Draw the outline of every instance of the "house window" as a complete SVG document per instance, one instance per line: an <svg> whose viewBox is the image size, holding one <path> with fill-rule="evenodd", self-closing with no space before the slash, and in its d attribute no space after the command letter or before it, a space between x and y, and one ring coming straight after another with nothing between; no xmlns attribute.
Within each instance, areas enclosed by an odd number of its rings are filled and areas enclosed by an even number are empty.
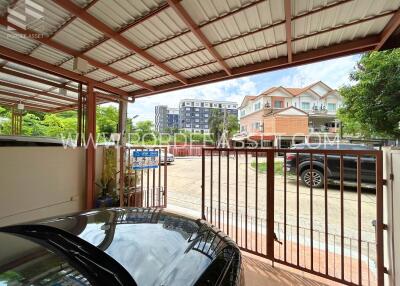
<svg viewBox="0 0 400 286"><path fill-rule="evenodd" d="M283 101L274 101L274 108L283 108Z"/></svg>
<svg viewBox="0 0 400 286"><path fill-rule="evenodd" d="M240 113L241 118L242 117L245 116L245 110L241 110Z"/></svg>
<svg viewBox="0 0 400 286"><path fill-rule="evenodd" d="M329 112L333 112L336 111L336 104L334 103L328 103L327 106L327 108Z"/></svg>
<svg viewBox="0 0 400 286"><path fill-rule="evenodd" d="M186 111L190 111L192 109L190 107L186 107Z"/></svg>
<svg viewBox="0 0 400 286"><path fill-rule="evenodd" d="M204 118L205 116L207 119L208 115L209 114L204 114Z"/></svg>
<svg viewBox="0 0 400 286"><path fill-rule="evenodd" d="M258 102L254 104L254 111L256 111L260 109L261 108L261 104L262 103Z"/></svg>
<svg viewBox="0 0 400 286"><path fill-rule="evenodd" d="M243 125L241 127L241 132L245 132L246 131L246 127L247 126Z"/></svg>
<svg viewBox="0 0 400 286"><path fill-rule="evenodd" d="M199 101L198 103L197 101L194 105L194 106L199 107L200 105Z"/></svg>
<svg viewBox="0 0 400 286"><path fill-rule="evenodd" d="M195 111L199 111L200 109L199 108L195 108Z"/></svg>
<svg viewBox="0 0 400 286"><path fill-rule="evenodd" d="M310 103L308 102L302 102L302 106L301 104L303 110L310 110Z"/></svg>

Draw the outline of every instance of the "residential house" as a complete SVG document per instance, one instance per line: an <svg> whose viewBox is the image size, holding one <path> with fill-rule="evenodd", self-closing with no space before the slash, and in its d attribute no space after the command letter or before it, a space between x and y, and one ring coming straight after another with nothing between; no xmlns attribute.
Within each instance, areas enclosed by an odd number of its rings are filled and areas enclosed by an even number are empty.
<svg viewBox="0 0 400 286"><path fill-rule="evenodd" d="M337 109L342 105L342 100L338 91L320 81L302 88L274 87L268 89L257 96L246 96L239 108L241 139L242 138L270 141L270 145L284 147L288 147L294 143L298 143L307 141L332 140L338 135L339 129L339 123L336 115Z"/></svg>

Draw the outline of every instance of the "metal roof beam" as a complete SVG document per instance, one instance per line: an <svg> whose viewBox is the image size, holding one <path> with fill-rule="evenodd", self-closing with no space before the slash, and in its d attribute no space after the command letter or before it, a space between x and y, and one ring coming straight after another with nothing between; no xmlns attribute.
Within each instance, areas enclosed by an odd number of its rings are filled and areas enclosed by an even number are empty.
<svg viewBox="0 0 400 286"><path fill-rule="evenodd" d="M292 53L292 31L291 27L292 23L291 16L291 0L286 0L284 1L285 19L286 41L287 45L287 50L288 62L291 63L292 61L293 56Z"/></svg>
<svg viewBox="0 0 400 286"><path fill-rule="evenodd" d="M290 67L338 57L362 52L373 49L379 41L379 37L373 36L364 39L343 43L328 47L293 55L293 61L288 63L287 58L283 57L268 61L261 62L245 66L232 69L232 75L228 76L223 71L208 75L196 77L190 80L188 86L195 86L207 83L215 82L220 80L229 79L262 72L266 72ZM130 95L136 98L152 95L168 91L176 90L185 87L177 83L170 83L158 87L155 92L148 92L141 90L131 92Z"/></svg>
<svg viewBox="0 0 400 286"><path fill-rule="evenodd" d="M51 101L39 98L29 96L20 94L14 93L7 91L0 90L0 100L2 95L10 97L14 97L19 99L23 101L24 100L28 100L42 103L55 106L66 106L70 104L68 104L57 102Z"/></svg>
<svg viewBox="0 0 400 286"><path fill-rule="evenodd" d="M4 18L0 18L0 24L7 26L13 27L17 32L26 35L33 36L35 40L47 45L60 51L67 54L71 55L75 57L80 57L85 60L91 65L116 75L141 87L150 90L155 90L152 86L145 83L129 75L123 73L111 67L85 55L80 54L79 51L77 51L54 41L48 37L29 30L25 30L9 22Z"/></svg>
<svg viewBox="0 0 400 286"><path fill-rule="evenodd" d="M24 103L25 106L33 107L34 108L39 109L44 112L47 112L51 109L47 109L44 106L32 103ZM18 100L14 100L2 98L0 98L0 105L2 101L3 102L14 104L18 104L21 102Z"/></svg>
<svg viewBox="0 0 400 286"><path fill-rule="evenodd" d="M34 76L16 70L10 69L6 67L0 67L0 73L4 73L16 77L29 80L30 81L37 82L46 85L52 86L56 88L60 88L68 90L75 92L79 91L78 90L72 87L62 84L64 83L55 82Z"/></svg>
<svg viewBox="0 0 400 286"><path fill-rule="evenodd" d="M71 98L68 98L51 93L41 90L36 90L36 89L14 83L1 80L0 81L0 86L3 86L27 92L32 93L36 95L40 95L66 101L70 101ZM77 102L77 100L72 101L75 102Z"/></svg>
<svg viewBox="0 0 400 286"><path fill-rule="evenodd" d="M103 83L101 83L90 78L80 75L76 73L53 65L49 63L29 56L2 46L0 46L0 56L6 59L17 63L46 71L50 73L58 75L78 82L85 83L91 82L99 89L126 97L130 95L125 91L119 89Z"/></svg>
<svg viewBox="0 0 400 286"><path fill-rule="evenodd" d="M40 112L50 112L50 109L46 109L40 108L31 107L30 105L26 104L25 105L25 110L28 110ZM6 106L11 107L16 106L14 105L18 103L3 101L1 98L0 101L0 106Z"/></svg>
<svg viewBox="0 0 400 286"><path fill-rule="evenodd" d="M196 24L185 9L183 7L177 0L167 0L168 4L183 21L188 27L191 31L209 52L218 62L223 69L229 76L233 73L230 68L213 46L211 42L207 38L201 30Z"/></svg>
<svg viewBox="0 0 400 286"><path fill-rule="evenodd" d="M153 56L143 50L123 36L118 32L115 31L80 7L68 0L54 0L55 3L69 12L103 33L110 38L114 39L116 41L120 44L133 51L154 65L158 67L171 75L177 79L181 82L186 84L188 80L183 77L166 65L161 63L160 61Z"/></svg>
<svg viewBox="0 0 400 286"><path fill-rule="evenodd" d="M377 46L376 45L375 51L377 51L381 49L385 43L393 33L400 25L400 8L393 16L387 24L384 29L381 33L380 37L380 41Z"/></svg>

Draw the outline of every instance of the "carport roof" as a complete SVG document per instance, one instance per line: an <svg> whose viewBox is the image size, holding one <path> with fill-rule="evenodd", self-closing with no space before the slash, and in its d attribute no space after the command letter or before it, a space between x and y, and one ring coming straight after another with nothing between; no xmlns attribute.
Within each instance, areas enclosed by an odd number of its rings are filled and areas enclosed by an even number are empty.
<svg viewBox="0 0 400 286"><path fill-rule="evenodd" d="M342 0L338 1L322 0L297 1L293 0L202 0L123 0L111 2L107 0L53 0L33 1L44 17L23 27L14 21L10 13L26 11L27 2L0 0L0 56L2 60L0 89L4 92L6 82L17 80L4 77L4 69L33 67L46 71L46 78L58 74L57 84L65 84L66 79L72 82L65 85L76 90L78 82L86 83L92 81L97 89L102 91L104 100L136 98L215 81L277 69L350 54L399 46L400 0ZM76 56L88 61L88 69L83 75L73 71L73 60ZM48 88L37 84L40 94L35 98L44 99ZM40 102L47 109L56 111L65 108ZM58 104L68 100L46 97ZM76 94L66 92L66 97L76 99ZM24 81L19 85L28 85Z"/></svg>

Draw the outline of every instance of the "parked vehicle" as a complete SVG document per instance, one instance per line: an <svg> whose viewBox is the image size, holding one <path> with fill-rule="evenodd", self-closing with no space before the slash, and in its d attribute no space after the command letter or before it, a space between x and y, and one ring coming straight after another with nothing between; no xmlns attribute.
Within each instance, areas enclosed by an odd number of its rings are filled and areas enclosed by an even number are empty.
<svg viewBox="0 0 400 286"><path fill-rule="evenodd" d="M312 159L313 157L313 170L311 174L311 162L309 153L299 153L298 158L300 180L305 186L310 187L312 182L313 187L319 188L324 186L324 154L313 154ZM302 149L325 150L372 150L374 148L359 144L320 144L314 143L312 144L298 144L291 147L290 149L300 150ZM361 182L364 187L370 187L374 186L376 181L375 158L372 156L366 156L364 155L360 157L361 165ZM345 155L343 156L344 174L344 183L347 185L356 185L357 181L357 156ZM328 183L336 184L340 183L340 155L327 155L327 167L326 165ZM297 175L296 166L297 157L296 153L288 153L286 156L286 172Z"/></svg>
<svg viewBox="0 0 400 286"><path fill-rule="evenodd" d="M169 153L167 153L167 164L172 164L170 163L174 162L175 159L173 154ZM160 162L163 164L165 160L165 155L164 151L161 151L161 158Z"/></svg>
<svg viewBox="0 0 400 286"><path fill-rule="evenodd" d="M160 209L126 208L108 208L110 209L93 210L24 224L7 226L0 228L0 285L62 285L244 285L241 268L241 254L238 247L231 239L203 220L196 220L170 213Z"/></svg>

